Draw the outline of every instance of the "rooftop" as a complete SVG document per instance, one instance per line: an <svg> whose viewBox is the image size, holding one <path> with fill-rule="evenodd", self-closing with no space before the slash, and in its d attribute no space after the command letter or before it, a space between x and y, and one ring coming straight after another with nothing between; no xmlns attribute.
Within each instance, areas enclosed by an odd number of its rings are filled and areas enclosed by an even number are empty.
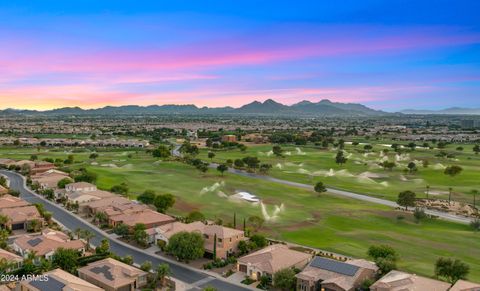
<svg viewBox="0 0 480 291"><path fill-rule="evenodd" d="M137 277L148 274L141 270L119 261L115 260L111 258L106 258L106 259L94 262L84 267L78 269L79 273L86 275L102 283L115 288L129 284L136 280Z"/></svg>

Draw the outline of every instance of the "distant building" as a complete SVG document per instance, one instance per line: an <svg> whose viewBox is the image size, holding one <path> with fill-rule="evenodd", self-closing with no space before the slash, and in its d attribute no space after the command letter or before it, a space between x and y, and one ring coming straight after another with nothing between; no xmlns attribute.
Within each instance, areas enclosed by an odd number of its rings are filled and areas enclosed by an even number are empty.
<svg viewBox="0 0 480 291"><path fill-rule="evenodd" d="M147 273L130 265L118 261L111 258L106 259L91 263L84 267L78 269L78 274L80 278L102 288L107 291L132 291L140 289L147 284Z"/></svg>
<svg viewBox="0 0 480 291"><path fill-rule="evenodd" d="M235 142L237 141L237 137L234 135L224 135L221 140L223 141L221 142Z"/></svg>
<svg viewBox="0 0 480 291"><path fill-rule="evenodd" d="M343 262L331 259L320 257L315 257L305 269L296 275L297 279L297 290L306 291L326 290L347 291L352 291L360 287L363 281L367 279L374 279L375 275L379 268L374 263L359 259L357 260L350 260Z"/></svg>
<svg viewBox="0 0 480 291"><path fill-rule="evenodd" d="M98 188L94 185L90 183L84 182L78 182L74 183L67 184L64 189L68 192L85 192L96 191L97 189Z"/></svg>

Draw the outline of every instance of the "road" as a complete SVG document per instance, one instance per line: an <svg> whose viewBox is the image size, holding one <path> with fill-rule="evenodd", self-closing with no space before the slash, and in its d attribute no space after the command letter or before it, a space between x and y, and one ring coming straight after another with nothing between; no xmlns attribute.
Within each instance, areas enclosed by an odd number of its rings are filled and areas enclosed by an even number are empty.
<svg viewBox="0 0 480 291"><path fill-rule="evenodd" d="M277 183L285 185L309 190L313 190L313 186L311 185L276 178L266 175L262 175L232 168L229 168L228 172L238 175ZM400 207L398 204L392 201L343 190L328 188L327 191L332 194L354 199L387 206L395 208ZM425 214L436 216L442 219L464 224L468 224L474 219L463 216L433 210L425 209ZM176 145L172 151L172 154L176 156L181 157L180 149L181 145ZM208 165L212 168L216 168L219 164L211 163Z"/></svg>
<svg viewBox="0 0 480 291"><path fill-rule="evenodd" d="M237 285L220 278L215 277L188 266L157 255L154 255L134 247L114 238L110 237L108 234L61 207L35 194L25 186L24 180L22 176L16 173L0 170L0 174L7 176L10 182L10 188L20 192L20 197L32 203L39 203L44 205L46 210L52 212L54 219L62 224L69 229L72 230L79 228L88 230L96 235L90 242L94 245L99 245L102 239L109 239L111 251L120 256L132 255L135 263L140 264L146 261L151 261L154 266L163 263L169 264L174 278L194 286L193 290L200 290L207 286L212 286L220 290L231 290L235 291L248 290L252 290L247 287Z"/></svg>

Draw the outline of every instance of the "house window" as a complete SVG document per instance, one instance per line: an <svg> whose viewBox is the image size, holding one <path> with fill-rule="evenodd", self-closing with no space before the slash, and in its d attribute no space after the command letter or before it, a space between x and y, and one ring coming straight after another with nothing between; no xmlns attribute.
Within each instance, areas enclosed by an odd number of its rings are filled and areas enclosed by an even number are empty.
<svg viewBox="0 0 480 291"><path fill-rule="evenodd" d="M222 242L222 239L220 238L218 238L218 242Z"/></svg>
<svg viewBox="0 0 480 291"><path fill-rule="evenodd" d="M204 238L208 239L210 237L206 234L204 234Z"/></svg>

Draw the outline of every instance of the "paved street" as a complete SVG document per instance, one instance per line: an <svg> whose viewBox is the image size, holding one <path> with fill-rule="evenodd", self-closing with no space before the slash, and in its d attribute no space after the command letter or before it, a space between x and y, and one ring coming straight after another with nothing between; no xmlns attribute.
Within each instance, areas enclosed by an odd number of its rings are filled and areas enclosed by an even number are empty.
<svg viewBox="0 0 480 291"><path fill-rule="evenodd" d="M212 286L220 290L231 290L235 291L246 290L250 288L233 284L221 278L217 278L174 261L140 250L111 237L101 230L59 206L35 195L31 191L25 187L23 179L19 174L7 171L0 170L0 174L7 176L10 181L10 188L20 191L22 198L32 203L40 203L44 205L47 211L53 212L53 218L71 230L78 228L87 229L96 235L91 241L93 245L98 245L103 238L109 239L111 250L118 255L123 256L129 255L133 256L135 263L141 264L145 261L150 261L155 265L162 263L169 263L173 277L195 287L201 287Z"/></svg>

